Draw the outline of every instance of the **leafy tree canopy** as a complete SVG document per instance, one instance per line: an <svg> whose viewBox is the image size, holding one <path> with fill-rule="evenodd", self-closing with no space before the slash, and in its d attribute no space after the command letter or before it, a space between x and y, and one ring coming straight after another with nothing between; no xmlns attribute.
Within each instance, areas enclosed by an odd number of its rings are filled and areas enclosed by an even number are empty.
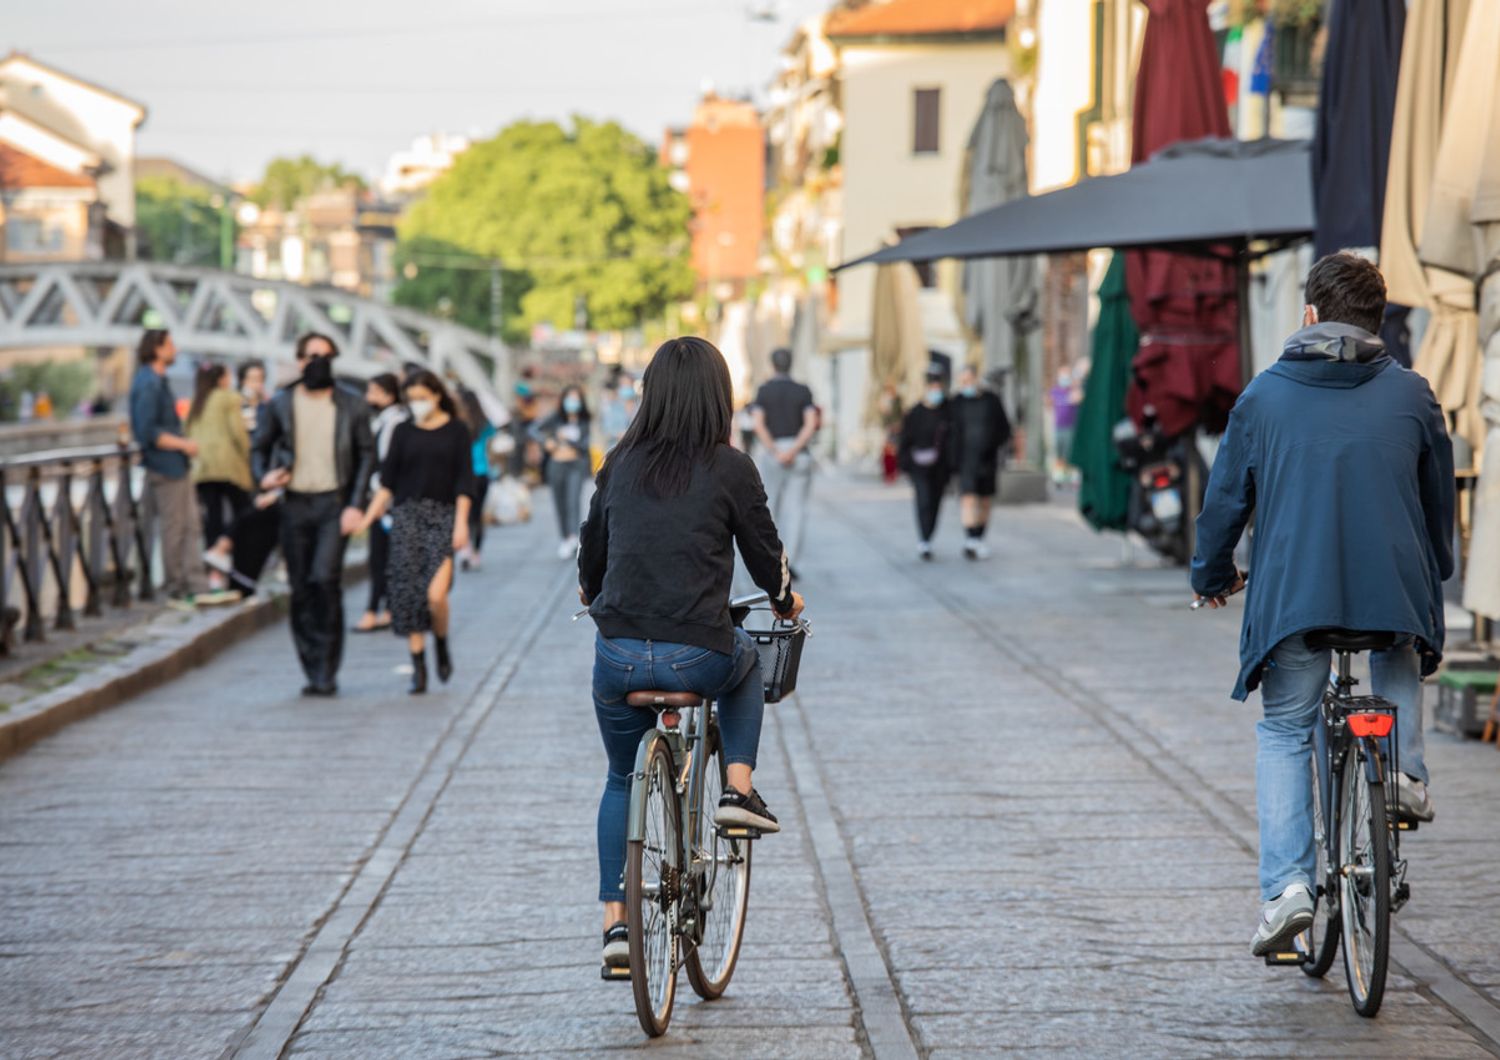
<svg viewBox="0 0 1500 1060"><path fill-rule="evenodd" d="M518 122L466 151L404 218L399 233L417 267L417 280L404 282L396 297L432 310L432 302L418 303L415 288L422 274L420 240L481 259L499 259L504 263L506 288L520 293L519 322L507 306L507 333L517 334L540 322L571 328L580 297L586 305L589 326L599 329L628 328L658 316L672 303L691 296L694 282L689 259L690 201L671 186L652 149L617 124L575 117L569 130L554 122ZM447 293L462 319L488 318L488 277L481 272L475 282L484 285L483 304L459 307L458 290Z"/></svg>
<svg viewBox="0 0 1500 1060"><path fill-rule="evenodd" d="M351 186L361 189L365 187L364 181L356 174L346 171L338 163L328 164L322 163L305 154L295 158L277 158L268 163L262 178L250 195L251 200L263 207L272 206L285 210L290 208L312 193L332 188Z"/></svg>
<svg viewBox="0 0 1500 1060"><path fill-rule="evenodd" d="M140 239L140 254L147 259L189 265L216 266L220 264L221 211L212 204L213 193L200 185L186 183L169 176L142 176L135 180L137 228Z"/></svg>

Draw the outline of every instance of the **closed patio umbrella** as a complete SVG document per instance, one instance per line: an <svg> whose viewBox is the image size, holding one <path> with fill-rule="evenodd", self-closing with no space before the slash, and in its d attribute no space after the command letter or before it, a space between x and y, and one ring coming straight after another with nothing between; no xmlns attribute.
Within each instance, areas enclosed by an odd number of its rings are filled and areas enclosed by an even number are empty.
<svg viewBox="0 0 1500 1060"><path fill-rule="evenodd" d="M903 261L880 266L875 278L870 343L871 349L870 384L867 388L866 424L879 423L879 395L885 383L894 383L905 399L910 399L918 389L927 361L918 296L918 278L913 266Z"/></svg>
<svg viewBox="0 0 1500 1060"><path fill-rule="evenodd" d="M1138 342L1138 332L1132 318L1126 284L1124 255L1115 253L1099 289L1100 310L1091 340L1091 366L1076 424L1070 461L1080 472L1079 510L1096 530L1123 530L1127 529L1130 477L1119 468L1112 430L1125 414L1125 395Z"/></svg>
<svg viewBox="0 0 1500 1060"><path fill-rule="evenodd" d="M1470 404L1473 360L1457 353L1473 346L1471 306L1461 304L1473 283L1450 271L1424 264L1418 256L1437 162L1446 101L1451 97L1470 0L1412 0L1407 14L1395 108L1380 247L1380 263L1391 303L1429 309L1432 315L1412 365L1427 378L1449 418L1464 420L1459 432L1475 447L1480 443L1478 420Z"/></svg>
<svg viewBox="0 0 1500 1060"><path fill-rule="evenodd" d="M1038 268L1033 256L973 260L964 265L962 277L964 323L983 341L982 371L988 375L1015 370L1018 342L1038 326ZM1012 86L1003 79L993 83L969 138L962 209L967 216L1029 194L1025 153L1028 141L1025 123L1018 110Z"/></svg>

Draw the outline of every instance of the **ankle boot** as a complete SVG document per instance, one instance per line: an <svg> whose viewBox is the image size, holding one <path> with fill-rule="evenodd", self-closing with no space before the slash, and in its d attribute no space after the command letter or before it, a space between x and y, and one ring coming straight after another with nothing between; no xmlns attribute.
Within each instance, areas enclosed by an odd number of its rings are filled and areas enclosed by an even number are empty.
<svg viewBox="0 0 1500 1060"><path fill-rule="evenodd" d="M442 683L447 683L451 676L453 671L452 661L450 657L447 638L443 636L434 636L436 652L436 673Z"/></svg>
<svg viewBox="0 0 1500 1060"><path fill-rule="evenodd" d="M427 675L425 655L425 650L411 653L413 671L409 690L409 694L423 694L427 689Z"/></svg>

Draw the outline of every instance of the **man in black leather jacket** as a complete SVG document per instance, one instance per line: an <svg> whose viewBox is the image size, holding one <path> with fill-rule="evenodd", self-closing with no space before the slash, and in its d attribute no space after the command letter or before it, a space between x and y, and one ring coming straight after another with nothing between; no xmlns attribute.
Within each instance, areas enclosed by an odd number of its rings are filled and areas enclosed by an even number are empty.
<svg viewBox="0 0 1500 1060"><path fill-rule="evenodd" d="M335 385L331 366L338 349L329 337L309 332L298 341L297 359L303 373L299 381L277 393L264 410L253 441L254 472L263 490L286 490L282 508L281 545L291 588L291 624L294 641L307 681L303 694L329 696L337 693L336 677L343 649L342 567L347 536L358 524L368 500L368 484L374 468L375 453L367 405L361 395Z"/></svg>

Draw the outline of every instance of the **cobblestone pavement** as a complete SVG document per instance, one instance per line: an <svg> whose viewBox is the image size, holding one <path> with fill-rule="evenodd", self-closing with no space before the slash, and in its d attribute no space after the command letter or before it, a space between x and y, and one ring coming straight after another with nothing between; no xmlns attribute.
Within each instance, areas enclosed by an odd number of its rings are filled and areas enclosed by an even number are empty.
<svg viewBox="0 0 1500 1060"><path fill-rule="evenodd" d="M965 564L950 524L933 565L916 561L905 491L829 480L821 490L802 572L817 635L808 648L799 697L768 710L757 782L787 827L758 846L745 953L728 996L706 1005L682 988L670 1035L650 1047L689 1056L1036 1055L1491 1055L1500 1046L1500 853L1492 808L1500 797L1500 758L1493 749L1428 735L1439 821L1409 839L1414 900L1399 916L1398 973L1377 1021L1352 1014L1338 969L1321 984L1246 956L1254 915L1253 707L1229 704L1238 615L1187 612L1181 573L1122 563L1119 542L1089 535L1066 510L1045 507L997 512L993 561ZM627 987L598 982L593 817L603 766L587 695L591 631L571 622L571 581L544 511L533 525L497 533L483 572L460 579L456 678L449 690L416 701L403 694L402 648L385 637L353 637L337 702L301 701L287 631L274 628L154 694L69 728L0 767L0 1057L474 1056L608 1051L642 1044Z"/></svg>

